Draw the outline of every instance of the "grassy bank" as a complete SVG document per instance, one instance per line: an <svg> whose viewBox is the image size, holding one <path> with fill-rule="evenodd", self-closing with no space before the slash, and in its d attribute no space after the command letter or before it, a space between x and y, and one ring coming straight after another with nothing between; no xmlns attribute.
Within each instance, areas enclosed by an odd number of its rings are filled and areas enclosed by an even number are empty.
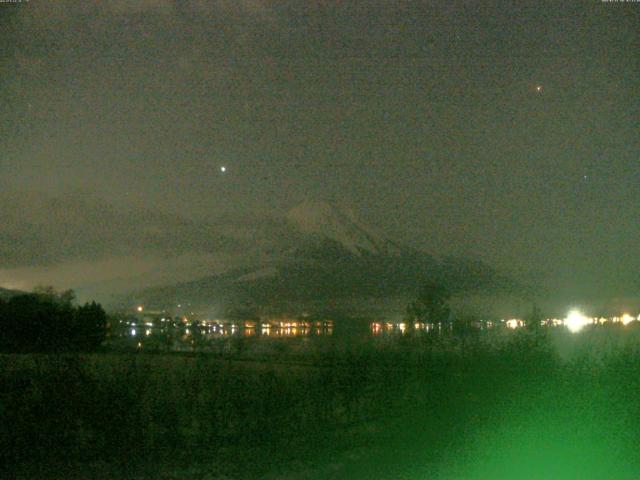
<svg viewBox="0 0 640 480"><path fill-rule="evenodd" d="M589 355L589 349L573 344L570 357L563 358L557 345L568 342L522 332L499 338L455 340L411 339L364 343L351 348L323 349L288 354L280 348L254 362L246 349L236 356L141 354L0 355L0 453L4 474L25 478L323 478L406 478L469 478L543 478L544 467L575 470L582 454L590 473L615 468L619 476L601 478L626 478L627 470L640 465L634 448L640 441L637 417L640 412L640 358L633 345L616 345L604 354ZM528 471L541 476L512 476L529 462ZM599 478L560 476L554 478Z"/></svg>

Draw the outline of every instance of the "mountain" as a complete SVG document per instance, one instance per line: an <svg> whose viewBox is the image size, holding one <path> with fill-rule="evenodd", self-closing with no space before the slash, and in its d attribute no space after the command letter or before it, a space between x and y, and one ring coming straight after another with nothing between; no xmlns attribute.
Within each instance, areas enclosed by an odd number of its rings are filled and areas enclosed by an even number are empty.
<svg viewBox="0 0 640 480"><path fill-rule="evenodd" d="M218 312L231 312L240 307L244 311L265 312L338 311L342 313L374 314L383 309L401 309L425 281L436 281L444 284L455 293L489 291L507 288L510 282L481 261L457 258L437 259L428 254L393 242L376 233L359 221L353 212L343 211L334 204L305 202L284 214L277 238L272 238L268 253L261 261L188 282L140 291L129 300L163 307L185 303L212 308Z"/></svg>

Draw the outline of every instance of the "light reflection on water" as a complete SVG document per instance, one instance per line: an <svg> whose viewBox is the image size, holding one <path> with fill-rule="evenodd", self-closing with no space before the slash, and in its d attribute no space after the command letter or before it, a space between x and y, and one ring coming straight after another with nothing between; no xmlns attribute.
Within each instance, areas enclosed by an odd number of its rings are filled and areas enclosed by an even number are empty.
<svg viewBox="0 0 640 480"><path fill-rule="evenodd" d="M203 344L226 339L239 338L286 338L325 337L334 336L334 322L330 320L312 321L285 320L266 322L247 321L231 323L212 322L159 324L135 322L125 322L111 332L111 339L123 341L132 340L137 346L140 341L170 344L177 341L186 345ZM423 333L440 333L444 327L436 324L424 323L409 324L402 322L373 322L360 324L361 328L342 328L339 335L376 337L413 335Z"/></svg>
<svg viewBox="0 0 640 480"><path fill-rule="evenodd" d="M334 335L334 322L330 320L313 321L289 319L265 321L193 321L189 323L186 318L173 320L164 317L155 322L148 318L144 322L131 317L123 320L111 331L109 345L117 347L155 350L180 351L219 351L228 341L239 342L245 339L260 343L269 339L285 339L326 338ZM433 335L448 334L464 328L479 331L498 329L512 330L524 326L524 321L513 319L496 321L478 320L462 323L455 328L451 322L444 324L400 321L400 322L379 321L341 322L338 337L361 338L386 338L390 339L408 336ZM636 317L625 316L609 319L601 319L593 325L613 324L618 323L625 326L635 321ZM552 320L541 321L542 325L553 327L563 326L565 322Z"/></svg>
<svg viewBox="0 0 640 480"><path fill-rule="evenodd" d="M414 334L438 332L442 331L442 326L437 324L417 322L412 324L405 322L372 322L370 325L370 332L372 336L377 337L381 336Z"/></svg>
<svg viewBox="0 0 640 480"><path fill-rule="evenodd" d="M158 325L151 323L130 322L123 322L111 331L109 342L112 346L131 347L138 349L148 348L158 350L206 350L212 346L219 345L227 340L249 338L257 340L261 338L284 338L327 337L332 336L334 332L333 321L302 322L298 321L283 321L264 323L249 321L233 323L207 322L202 322L190 324L179 323Z"/></svg>

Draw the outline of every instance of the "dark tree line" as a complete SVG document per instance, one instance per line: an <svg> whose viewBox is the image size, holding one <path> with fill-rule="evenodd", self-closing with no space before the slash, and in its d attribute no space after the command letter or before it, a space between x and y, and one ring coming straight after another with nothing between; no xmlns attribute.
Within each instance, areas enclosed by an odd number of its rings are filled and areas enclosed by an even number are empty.
<svg viewBox="0 0 640 480"><path fill-rule="evenodd" d="M93 302L80 306L74 303L75 296L71 290L59 293L50 288L40 288L31 293L14 296L6 301L0 300L0 350L14 352L48 352L78 350L88 351L96 349L105 340L107 325L107 315L99 304Z"/></svg>
<svg viewBox="0 0 640 480"><path fill-rule="evenodd" d="M406 314L407 320L411 323L415 321L437 324L447 324L450 320L451 312L449 302L451 295L447 288L440 284L436 283L425 283L419 291L416 299L408 305Z"/></svg>

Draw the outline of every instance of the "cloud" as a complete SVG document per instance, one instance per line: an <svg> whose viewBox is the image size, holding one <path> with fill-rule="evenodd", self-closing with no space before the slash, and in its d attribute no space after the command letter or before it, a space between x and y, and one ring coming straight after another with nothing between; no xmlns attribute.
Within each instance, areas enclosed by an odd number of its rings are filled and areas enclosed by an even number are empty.
<svg viewBox="0 0 640 480"><path fill-rule="evenodd" d="M188 253L169 258L158 255L138 256L140 255L117 256L95 260L73 260L45 266L31 266L11 268L0 268L0 288L28 291L39 285L50 285L60 290L71 288L77 292L80 302L95 299L102 301L110 300L112 296L125 293L137 289L173 283L224 271L228 266L229 258L205 254L192 254Z"/></svg>
<svg viewBox="0 0 640 480"><path fill-rule="evenodd" d="M58 0L54 1L33 1L23 7L19 13L25 21L29 22L31 26L48 26L80 19L88 20L102 16L112 16L148 14L170 15L174 10L176 1L172 0L112 0L108 2L76 0Z"/></svg>
<svg viewBox="0 0 640 480"><path fill-rule="evenodd" d="M182 217L134 207L120 208L83 192L74 192L61 195L49 195L32 191L3 191L0 195L0 288L30 290L39 285L51 285L59 289L73 288L78 291L80 300L97 299L105 302L114 295L140 288L173 283L222 272L250 259L249 245L254 245L261 239L225 222L215 224L193 221Z"/></svg>
<svg viewBox="0 0 640 480"><path fill-rule="evenodd" d="M100 259L135 254L146 256L160 255L168 259L187 253L204 254L231 253L239 246L239 242L230 240L218 232L215 227L206 223L191 221L177 215L169 215L133 207L123 210L103 201L81 193L52 196L31 192L4 192L0 197L0 222L3 227L0 231L0 268L55 265L63 262Z"/></svg>
<svg viewBox="0 0 640 480"><path fill-rule="evenodd" d="M22 17L33 26L51 26L65 22L80 20L85 21L101 17L120 17L146 15L164 17L213 16L231 18L249 18L267 21L275 20L274 9L268 2L261 0L193 0L185 2L178 0L111 0L107 2L96 0L92 1L82 0L57 0L55 1L33 1L21 8L19 12Z"/></svg>

